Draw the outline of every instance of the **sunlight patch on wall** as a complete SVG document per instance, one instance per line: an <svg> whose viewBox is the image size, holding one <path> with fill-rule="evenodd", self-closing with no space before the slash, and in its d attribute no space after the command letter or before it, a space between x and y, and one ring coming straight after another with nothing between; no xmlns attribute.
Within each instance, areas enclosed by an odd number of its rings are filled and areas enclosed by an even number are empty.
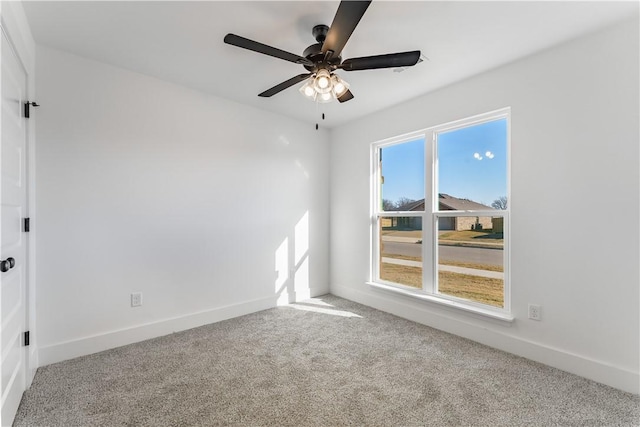
<svg viewBox="0 0 640 427"><path fill-rule="evenodd" d="M307 255L309 248L309 212L307 211L298 222L295 227L294 241L295 243L294 254L295 252L294 262L295 266L299 264L303 258L303 257Z"/></svg>
<svg viewBox="0 0 640 427"><path fill-rule="evenodd" d="M297 223L294 230L294 268L295 270L293 274L294 278L294 290L296 300L311 298L310 290L309 253L309 213L307 210Z"/></svg>
<svg viewBox="0 0 640 427"><path fill-rule="evenodd" d="M277 297L277 305L288 304L288 294L286 291L287 280L289 279L289 253L288 248L289 242L288 238L285 238L275 252L275 271L276 275L275 284L275 293Z"/></svg>
<svg viewBox="0 0 640 427"><path fill-rule="evenodd" d="M294 288L296 295L297 300L310 298L310 289L309 266L309 259L305 258L300 265L297 266L295 271Z"/></svg>
<svg viewBox="0 0 640 427"><path fill-rule="evenodd" d="M283 135L280 135L278 138L278 139L282 145L286 146L290 145L290 143L288 139Z"/></svg>
<svg viewBox="0 0 640 427"><path fill-rule="evenodd" d="M309 174L305 167L304 167L300 161L296 159L295 161L295 165L302 171L304 175L307 179L309 178Z"/></svg>

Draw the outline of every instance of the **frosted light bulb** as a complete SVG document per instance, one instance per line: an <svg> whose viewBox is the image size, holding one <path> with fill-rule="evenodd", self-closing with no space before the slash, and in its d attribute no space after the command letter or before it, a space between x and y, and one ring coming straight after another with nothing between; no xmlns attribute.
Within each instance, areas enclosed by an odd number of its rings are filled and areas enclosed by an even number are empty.
<svg viewBox="0 0 640 427"><path fill-rule="evenodd" d="M319 87L323 89L328 87L329 83L329 79L327 77L323 76L321 76L320 78L319 76L317 83Z"/></svg>
<svg viewBox="0 0 640 427"><path fill-rule="evenodd" d="M325 69L320 69L317 73L313 84L316 92L322 94L331 91L332 82L331 81L331 76L329 72Z"/></svg>

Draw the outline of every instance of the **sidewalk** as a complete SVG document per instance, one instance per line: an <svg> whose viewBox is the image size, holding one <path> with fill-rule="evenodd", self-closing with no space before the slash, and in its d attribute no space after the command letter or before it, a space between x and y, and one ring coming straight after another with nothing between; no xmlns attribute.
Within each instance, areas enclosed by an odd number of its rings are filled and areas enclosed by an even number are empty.
<svg viewBox="0 0 640 427"><path fill-rule="evenodd" d="M437 270L469 275L490 278L504 280L504 273L500 272L476 269L439 264ZM387 257L383 257L381 262L412 267L422 267L422 262L416 261L392 258Z"/></svg>
<svg viewBox="0 0 640 427"><path fill-rule="evenodd" d="M409 243L416 243L421 242L422 239L415 237L405 237L391 236L387 236L383 235L382 237L382 241L384 242L388 242Z"/></svg>

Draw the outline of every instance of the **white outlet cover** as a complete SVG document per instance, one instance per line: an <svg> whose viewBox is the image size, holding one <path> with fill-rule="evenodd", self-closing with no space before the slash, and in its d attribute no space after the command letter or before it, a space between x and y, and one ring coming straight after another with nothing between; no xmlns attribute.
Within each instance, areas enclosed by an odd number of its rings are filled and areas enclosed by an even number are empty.
<svg viewBox="0 0 640 427"><path fill-rule="evenodd" d="M142 305L142 293L132 293L131 296L131 307L137 307Z"/></svg>
<svg viewBox="0 0 640 427"><path fill-rule="evenodd" d="M541 320L541 305L529 304L528 307L528 315L529 319L536 320Z"/></svg>

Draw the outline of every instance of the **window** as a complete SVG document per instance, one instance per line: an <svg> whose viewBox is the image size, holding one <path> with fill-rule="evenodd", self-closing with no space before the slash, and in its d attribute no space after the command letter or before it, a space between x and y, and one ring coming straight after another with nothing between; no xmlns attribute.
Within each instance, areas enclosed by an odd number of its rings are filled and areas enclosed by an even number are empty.
<svg viewBox="0 0 640 427"><path fill-rule="evenodd" d="M509 109L497 111L372 144L374 179L372 190L373 232L372 259L372 284L385 288L501 318L509 318L508 232L509 216Z"/></svg>

